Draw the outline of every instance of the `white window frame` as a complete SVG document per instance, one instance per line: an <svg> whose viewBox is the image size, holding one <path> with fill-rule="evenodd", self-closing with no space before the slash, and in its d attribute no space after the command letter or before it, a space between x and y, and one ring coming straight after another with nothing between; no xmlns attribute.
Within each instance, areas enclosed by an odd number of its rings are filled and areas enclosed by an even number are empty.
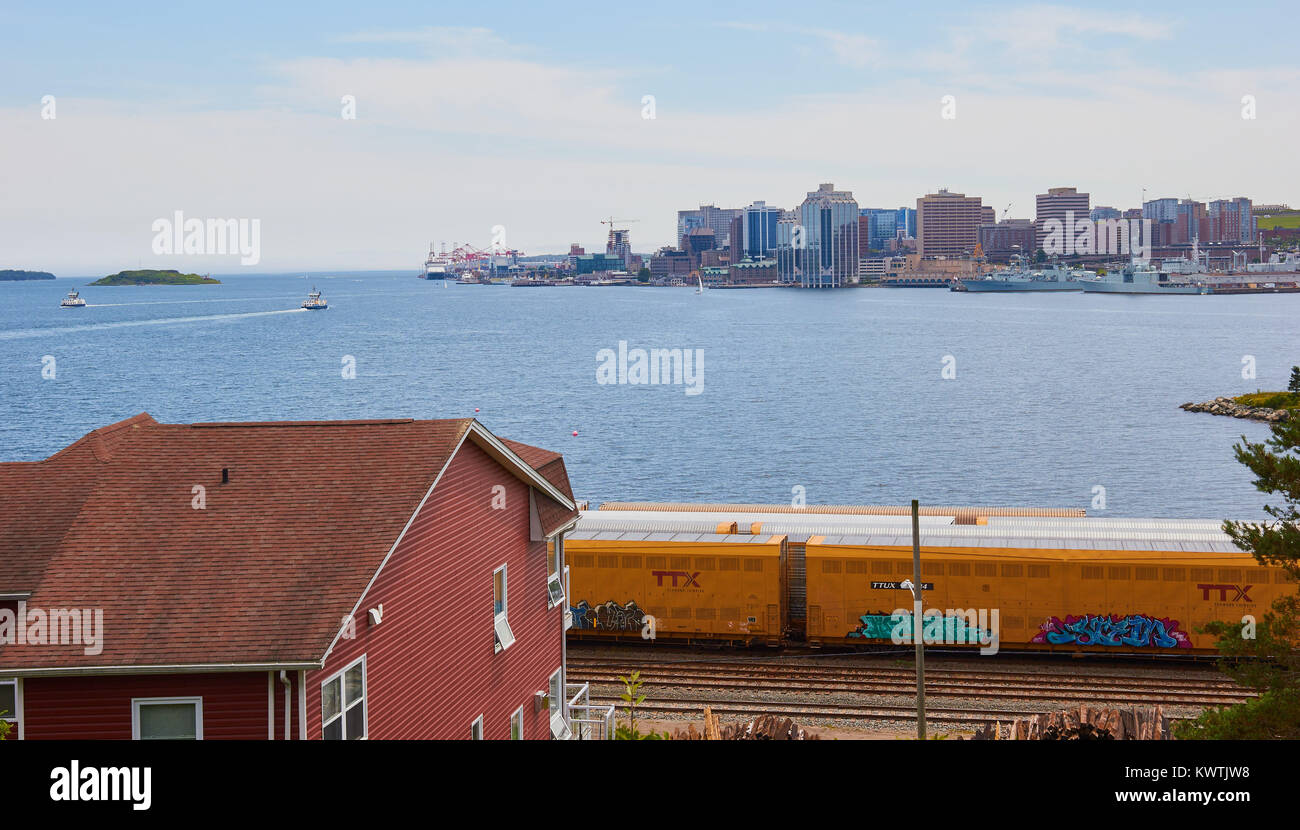
<svg viewBox="0 0 1300 830"><path fill-rule="evenodd" d="M571 736L566 714L565 686L562 666L553 672L548 679L548 697L553 698L548 701L548 715L552 737L558 740L568 740ZM553 689L558 689L558 696L554 693Z"/></svg>
<svg viewBox="0 0 1300 830"><path fill-rule="evenodd" d="M189 697L165 697L131 698L132 716L132 740L142 740L140 733L140 709L142 705L165 705L192 704L195 708L195 740L203 740L203 699L200 695Z"/></svg>
<svg viewBox="0 0 1300 830"><path fill-rule="evenodd" d="M0 719L10 723L15 723L19 722L18 713L20 705L20 692L17 678L0 679L0 686L11 686L14 690L14 704L13 709L5 714L0 714Z"/></svg>
<svg viewBox="0 0 1300 830"><path fill-rule="evenodd" d="M484 729L484 716L481 714L471 722L471 740L485 740Z"/></svg>
<svg viewBox="0 0 1300 830"><path fill-rule="evenodd" d="M564 605L566 601L565 587L561 578L561 543L552 541L548 546L548 560L547 565L548 577L547 584L548 610ZM552 564L552 554L555 560Z"/></svg>
<svg viewBox="0 0 1300 830"><path fill-rule="evenodd" d="M346 687L345 674L357 665L361 665L362 677L362 689L360 701L363 707L362 728L363 732L358 740L368 740L369 735L368 722L370 711L368 696L368 674L366 662L366 654L361 656L320 683L322 704L324 699L324 688L331 683L338 679L340 686L340 693L339 697L340 709L338 714L326 721L322 711L321 738L325 740L325 727L339 718L344 718L342 727L343 735L343 740L354 740L347 735L346 715L350 707L345 699Z"/></svg>
<svg viewBox="0 0 1300 830"><path fill-rule="evenodd" d="M493 571L494 653L499 653L509 648L516 641L508 621L508 572L507 565L503 563L500 567ZM497 612L495 608L496 597L495 593L496 577L497 573L501 574L501 611Z"/></svg>
<svg viewBox="0 0 1300 830"><path fill-rule="evenodd" d="M525 740L524 729L524 721L523 706L521 705L511 716L511 740ZM519 728L517 738L514 733L514 728L517 717Z"/></svg>

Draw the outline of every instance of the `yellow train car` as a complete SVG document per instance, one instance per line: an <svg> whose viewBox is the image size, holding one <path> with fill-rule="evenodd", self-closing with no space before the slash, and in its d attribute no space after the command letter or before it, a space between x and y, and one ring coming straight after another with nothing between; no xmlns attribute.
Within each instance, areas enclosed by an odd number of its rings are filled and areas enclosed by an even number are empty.
<svg viewBox="0 0 1300 830"><path fill-rule="evenodd" d="M786 568L786 537L779 535L737 534L734 525L722 529L726 533L664 532L656 533L584 532L581 528L565 536L564 546L569 572L569 605L574 619L568 635L575 639L648 639L684 642L779 643L785 633L787 619L783 602Z"/></svg>
<svg viewBox="0 0 1300 830"><path fill-rule="evenodd" d="M1244 626L1243 617L1262 618L1274 599L1297 588L1282 569L1260 567L1252 556L1233 547L1219 531L1174 521L1104 525L1095 520L1037 526L1022 519L1001 526L934 528L922 531L921 575L925 614L936 611L922 639L948 645L981 645L996 631L1000 650L1214 654L1214 638L1197 630L1216 619ZM810 536L805 548L807 618L805 639L814 644L889 643L905 631L903 642L911 644L912 619L893 616L897 610L911 611L912 553L908 537Z"/></svg>

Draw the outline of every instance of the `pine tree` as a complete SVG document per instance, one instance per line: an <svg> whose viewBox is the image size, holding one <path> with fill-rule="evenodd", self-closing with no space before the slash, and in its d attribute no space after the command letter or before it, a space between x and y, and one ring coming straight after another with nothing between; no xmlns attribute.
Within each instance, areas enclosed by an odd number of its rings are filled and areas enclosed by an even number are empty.
<svg viewBox="0 0 1300 830"><path fill-rule="evenodd" d="M1294 393L1300 393L1300 366L1293 366L1291 372L1290 379L1288 387L1288 391Z"/></svg>
<svg viewBox="0 0 1300 830"><path fill-rule="evenodd" d="M1300 594L1294 591L1274 601L1271 611L1249 628L1244 622L1210 622L1203 630L1218 637L1221 669L1235 680L1260 691L1260 697L1248 703L1222 709L1209 710L1196 719L1179 724L1176 729L1179 738L1245 739L1300 738ZM1257 490L1282 497L1283 504L1264 506L1272 520L1260 523L1224 521L1224 530L1238 548L1252 553L1260 565L1285 569L1294 582L1300 581L1300 417L1271 425L1271 436L1266 442L1252 443L1244 439L1233 448L1238 461L1253 471Z"/></svg>

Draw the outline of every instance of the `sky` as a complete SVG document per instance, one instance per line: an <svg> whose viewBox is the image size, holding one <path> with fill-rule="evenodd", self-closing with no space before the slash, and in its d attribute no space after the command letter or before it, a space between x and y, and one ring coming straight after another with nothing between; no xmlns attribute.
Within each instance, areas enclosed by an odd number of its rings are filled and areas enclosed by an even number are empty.
<svg viewBox="0 0 1300 830"><path fill-rule="evenodd" d="M127 12L97 3L10 2L0 7L0 266L91 276L139 266L211 273L420 268L430 243L490 245L494 238L526 254L565 253L572 241L603 251L607 217L627 218L636 252L675 243L676 211L707 203L736 208L758 199L790 209L824 181L852 191L861 207L899 207L941 187L981 197L1002 217L1033 218L1034 195L1054 186L1078 186L1098 205L1133 208L1143 197L1249 198L1299 205L1300 66L1292 3L880 3L866 2L444 3L133 3ZM258 220L261 254L254 265L231 255L156 253L154 223L178 211L188 218ZM1244 96L1253 96L1254 118L1243 118Z"/></svg>

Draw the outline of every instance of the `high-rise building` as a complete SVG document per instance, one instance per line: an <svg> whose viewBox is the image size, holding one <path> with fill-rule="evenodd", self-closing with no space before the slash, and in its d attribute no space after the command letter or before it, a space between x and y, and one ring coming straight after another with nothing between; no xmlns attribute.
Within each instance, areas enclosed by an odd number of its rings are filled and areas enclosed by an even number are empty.
<svg viewBox="0 0 1300 830"><path fill-rule="evenodd" d="M797 211L782 210L777 222L777 248L776 253L778 280L783 283L792 284L799 281L799 276L794 245L795 229L799 223Z"/></svg>
<svg viewBox="0 0 1300 830"><path fill-rule="evenodd" d="M1121 211L1115 208L1107 206L1098 206L1091 209L1088 217L1090 221L1096 221L1110 219L1117 219L1122 218Z"/></svg>
<svg viewBox="0 0 1300 830"><path fill-rule="evenodd" d="M1203 241L1208 241L1210 234L1207 208L1205 203L1185 198L1177 203L1173 231L1172 244L1187 244L1196 239Z"/></svg>
<svg viewBox="0 0 1300 830"><path fill-rule="evenodd" d="M1090 194L1078 192L1074 187L1050 187L1047 193L1036 195L1035 240L1036 249L1044 250L1044 242L1049 232L1045 227L1047 220L1058 220L1061 224L1061 230L1069 239L1074 239L1074 228L1067 226L1067 220L1077 221L1088 218L1090 213Z"/></svg>
<svg viewBox="0 0 1300 830"><path fill-rule="evenodd" d="M730 224L733 218L743 213L743 209L724 209L711 205L701 205L698 209L678 211L677 229L678 243L680 248L686 235L692 230L698 228L708 228L713 230L717 248L725 247L730 244Z"/></svg>
<svg viewBox="0 0 1300 830"><path fill-rule="evenodd" d="M606 255L620 258L626 267L629 263L631 257L630 232L625 229L615 229L611 227L608 234Z"/></svg>
<svg viewBox="0 0 1300 830"><path fill-rule="evenodd" d="M898 211L894 209L861 208L860 213L865 220L866 237L860 241L868 250L882 250L886 241L895 238L898 225Z"/></svg>
<svg viewBox="0 0 1300 830"><path fill-rule="evenodd" d="M1232 199L1216 200L1209 203L1208 212L1210 223L1210 237L1208 241L1215 242L1252 242L1255 236L1255 226L1251 200L1243 196Z"/></svg>
<svg viewBox="0 0 1300 830"><path fill-rule="evenodd" d="M1176 220L1178 200L1174 198L1162 198L1144 201L1142 211L1142 218L1150 219L1154 222L1172 222Z"/></svg>
<svg viewBox="0 0 1300 830"><path fill-rule="evenodd" d="M983 213L980 197L968 197L963 194L950 192L946 189L918 198L916 211L917 253L921 256L959 256L970 255L976 247Z"/></svg>
<svg viewBox="0 0 1300 830"><path fill-rule="evenodd" d="M906 238L915 239L917 236L917 212L915 208L901 207L895 210L896 215L895 222L895 233L894 238Z"/></svg>
<svg viewBox="0 0 1300 830"><path fill-rule="evenodd" d="M836 191L832 183L822 183L816 191L809 192L798 210L798 223L794 230L801 233L801 240L794 242L796 267L800 284L804 287L819 288L838 287L858 281L859 237L859 207L850 191Z"/></svg>
<svg viewBox="0 0 1300 830"><path fill-rule="evenodd" d="M733 248L739 247L743 255L755 259L761 259L771 256L777 249L777 223L782 213L781 208L766 205L765 201L756 201L742 210L741 227L742 238L738 246L733 243ZM733 261L741 258L733 257Z"/></svg>

